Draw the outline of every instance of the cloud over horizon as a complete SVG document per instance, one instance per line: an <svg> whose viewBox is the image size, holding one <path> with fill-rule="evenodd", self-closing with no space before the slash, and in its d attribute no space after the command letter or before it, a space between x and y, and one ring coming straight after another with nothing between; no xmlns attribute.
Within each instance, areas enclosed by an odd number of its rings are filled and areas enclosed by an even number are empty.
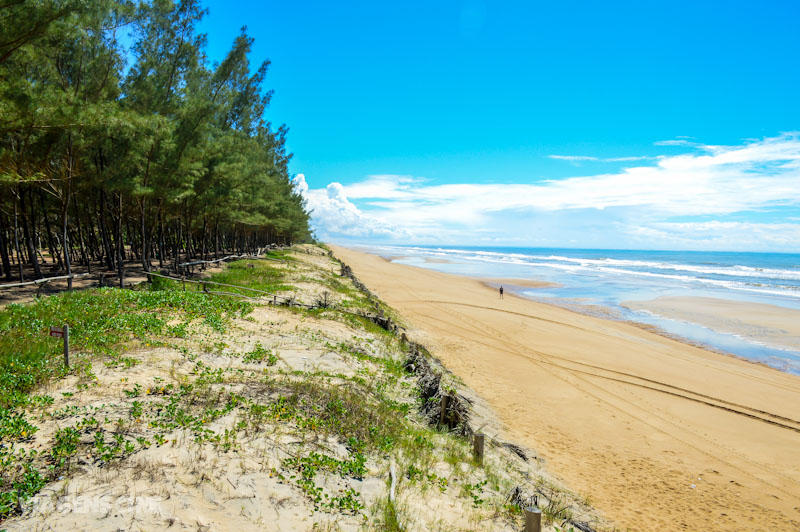
<svg viewBox="0 0 800 532"><path fill-rule="evenodd" d="M800 136L794 132L732 146L703 145L681 139L661 142L656 145L685 146L690 153L656 157L653 163L628 167L616 172L519 183L460 183L438 184L414 176L374 175L348 186L333 182L324 189L309 189L302 173L296 177L298 189L306 198L318 236L321 240L429 244L479 244L568 247L597 247L782 251L800 251ZM598 158L585 156L551 155L552 160L620 162L646 161L646 157Z"/></svg>

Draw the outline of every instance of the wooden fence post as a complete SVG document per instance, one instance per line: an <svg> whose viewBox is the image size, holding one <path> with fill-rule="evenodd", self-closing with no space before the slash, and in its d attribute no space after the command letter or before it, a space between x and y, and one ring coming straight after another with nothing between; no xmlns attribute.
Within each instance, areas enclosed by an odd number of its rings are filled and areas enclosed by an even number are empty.
<svg viewBox="0 0 800 532"><path fill-rule="evenodd" d="M525 511L525 525L524 532L541 532L541 509L534 507L526 507L524 513Z"/></svg>
<svg viewBox="0 0 800 532"><path fill-rule="evenodd" d="M440 399L440 417L439 424L444 426L446 417L446 412L449 400L449 395L442 395Z"/></svg>
<svg viewBox="0 0 800 532"><path fill-rule="evenodd" d="M481 433L474 434L473 448L473 452L474 458L477 463L482 466L484 457L484 451L485 435Z"/></svg>

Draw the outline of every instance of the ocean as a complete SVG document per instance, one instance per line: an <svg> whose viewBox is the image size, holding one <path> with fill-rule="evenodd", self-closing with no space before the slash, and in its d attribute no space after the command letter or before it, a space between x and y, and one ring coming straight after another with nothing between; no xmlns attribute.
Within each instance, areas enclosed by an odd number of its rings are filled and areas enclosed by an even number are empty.
<svg viewBox="0 0 800 532"><path fill-rule="evenodd" d="M647 301L662 297L704 297L766 304L800 311L800 254L568 249L563 248L382 246L374 245L361 248L398 262L449 273L489 279L527 279L547 282L556 285L534 289L517 286L505 287L526 298L566 307L581 312L656 326L669 335L720 351L767 364L781 370L800 375L800 351L693 323L623 306L623 302Z"/></svg>

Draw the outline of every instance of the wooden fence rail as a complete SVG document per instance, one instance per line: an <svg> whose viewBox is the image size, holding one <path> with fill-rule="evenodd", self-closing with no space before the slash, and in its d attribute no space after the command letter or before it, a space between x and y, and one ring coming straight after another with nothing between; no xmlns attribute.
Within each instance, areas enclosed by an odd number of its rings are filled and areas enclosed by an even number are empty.
<svg viewBox="0 0 800 532"><path fill-rule="evenodd" d="M204 264L212 264L227 261L225 260L248 258L260 258L260 254L253 255L245 254L240 255L230 255L219 259L213 260L200 260L182 263L177 265L179 267L183 267Z"/></svg>
<svg viewBox="0 0 800 532"><path fill-rule="evenodd" d="M84 277L91 275L97 275L93 273L83 273L81 274L76 274L43 278L32 281L26 282L15 283L5 284L0 284L0 288L10 288L34 285L39 285L48 283L53 281L67 279L72 279Z"/></svg>

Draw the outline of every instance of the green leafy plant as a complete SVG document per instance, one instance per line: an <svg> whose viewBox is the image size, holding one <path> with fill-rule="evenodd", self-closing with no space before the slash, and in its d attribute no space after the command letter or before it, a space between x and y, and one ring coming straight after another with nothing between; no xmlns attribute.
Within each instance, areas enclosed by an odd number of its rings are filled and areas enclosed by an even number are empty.
<svg viewBox="0 0 800 532"><path fill-rule="evenodd" d="M252 350L244 354L243 359L242 357L243 362L250 363L266 362L267 366L272 366L276 364L278 360L277 356L269 349L264 348L260 343L257 343Z"/></svg>
<svg viewBox="0 0 800 532"><path fill-rule="evenodd" d="M483 490L487 483L487 479L473 484L467 484L463 487L466 493L472 499L473 503L473 507L478 507L486 501L482 497Z"/></svg>

